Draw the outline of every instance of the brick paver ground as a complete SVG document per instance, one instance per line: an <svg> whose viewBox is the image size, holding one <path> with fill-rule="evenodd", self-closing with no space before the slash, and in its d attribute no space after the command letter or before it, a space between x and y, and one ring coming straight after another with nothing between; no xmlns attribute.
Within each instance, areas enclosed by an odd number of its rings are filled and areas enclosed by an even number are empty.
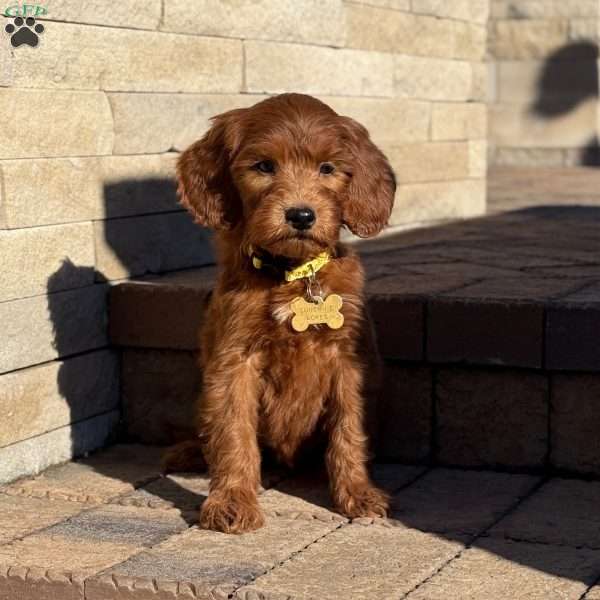
<svg viewBox="0 0 600 600"><path fill-rule="evenodd" d="M0 487L0 600L61 599L116 600L234 599L255 600L310 599L314 600L407 599L587 599L599 598L600 564L600 482L505 473L384 464L373 466L373 477L393 495L393 511L388 519L358 519L350 522L331 508L324 478L318 475L296 475L283 472L265 474L260 501L266 515L266 526L254 533L237 536L201 530L195 525L195 509L206 497L208 480L204 474L179 474L162 477L158 471L159 449L142 445L115 446L90 458L50 469L37 477Z"/></svg>

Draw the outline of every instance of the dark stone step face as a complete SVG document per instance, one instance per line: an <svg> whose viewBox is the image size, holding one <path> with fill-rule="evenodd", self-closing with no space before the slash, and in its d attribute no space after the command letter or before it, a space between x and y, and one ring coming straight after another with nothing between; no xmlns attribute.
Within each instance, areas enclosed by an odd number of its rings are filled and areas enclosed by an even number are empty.
<svg viewBox="0 0 600 600"><path fill-rule="evenodd" d="M369 310L375 322L380 350L384 357L405 360L426 360L433 363L502 366L557 370L600 371L600 293L598 302L583 301L584 294L576 293L560 301L549 301L479 297L461 297L461 289L450 294L428 295L417 286L404 293L408 278L401 272L395 276L371 282L367 289ZM214 277L214 268L197 270L140 281L132 281L114 286L110 294L110 318L109 327L111 342L117 346L177 350L199 350L199 333ZM417 282L409 276L408 286L427 281Z"/></svg>
<svg viewBox="0 0 600 600"><path fill-rule="evenodd" d="M202 324L204 308L209 297L216 271L212 267L168 275L164 277L124 283L114 286L110 292L110 307L109 334L112 343L119 346L187 350L198 350L199 342L198 332Z"/></svg>
<svg viewBox="0 0 600 600"><path fill-rule="evenodd" d="M380 458L393 461L428 462L459 466L541 471L549 469L600 475L600 409L600 235L600 209L576 207L541 208L507 213L385 238L360 246L367 273L367 302L376 327L379 347L386 364L382 408L375 447ZM199 394L200 378L196 364L203 313L215 275L215 268L204 268L114 286L110 300L110 333L113 344L123 348L123 394L128 432L133 438L150 443L167 443L184 435L193 415L193 405Z"/></svg>
<svg viewBox="0 0 600 600"><path fill-rule="evenodd" d="M600 429L600 411L597 406L600 395L600 378L593 374L555 373L525 369L443 366L387 360L384 372L378 428L375 444L376 454L380 460L408 463L430 463L473 468L490 468L537 472L551 470L600 476L600 446L597 433ZM182 350L123 349L122 396L125 421L129 438L148 444L169 444L190 436L197 400L202 390L196 352Z"/></svg>
<svg viewBox="0 0 600 600"><path fill-rule="evenodd" d="M600 444L597 440L600 422L597 400L600 396L600 380L590 344L577 344L577 328L564 327L565 319L574 314L585 326L578 339L588 340L598 312L594 306L445 298L382 293L380 285L369 296L369 303L378 331L380 349L386 363L376 450L382 460L538 471L551 468L600 476ZM166 283L125 283L113 288L111 299L111 332L113 343L122 346L122 392L127 435L144 443L168 444L188 436L201 386L198 362L198 330L202 322L202 309L210 291L210 272L205 279L202 271L164 278ZM577 360L586 361L590 373L571 372ZM569 353L565 337L569 338L576 351ZM552 370L544 366L544 357L551 362ZM560 363L558 349L568 362Z"/></svg>

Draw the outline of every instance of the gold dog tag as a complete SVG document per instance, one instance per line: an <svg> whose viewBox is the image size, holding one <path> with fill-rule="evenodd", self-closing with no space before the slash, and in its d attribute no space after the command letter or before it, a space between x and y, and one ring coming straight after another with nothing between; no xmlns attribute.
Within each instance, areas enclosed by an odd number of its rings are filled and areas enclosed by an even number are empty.
<svg viewBox="0 0 600 600"><path fill-rule="evenodd" d="M295 298L291 303L291 309L294 314L291 323L294 330L300 332L305 331L309 325L326 324L332 329L337 329L341 328L344 322L344 316L339 312L342 306L343 302L342 298L336 294L332 294L324 299L319 298L316 302L310 302L301 297Z"/></svg>

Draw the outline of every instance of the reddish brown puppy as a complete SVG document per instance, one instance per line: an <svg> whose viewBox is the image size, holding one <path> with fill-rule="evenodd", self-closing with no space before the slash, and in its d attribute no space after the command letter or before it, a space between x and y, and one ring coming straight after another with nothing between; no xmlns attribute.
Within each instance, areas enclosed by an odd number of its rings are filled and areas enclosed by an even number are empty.
<svg viewBox="0 0 600 600"><path fill-rule="evenodd" d="M251 108L233 110L215 117L208 133L184 152L178 162L180 200L200 224L215 229L220 273L210 303L202 335L203 396L200 401L198 433L211 478L210 493L200 512L200 524L206 528L235 533L256 529L264 523L256 496L260 482L261 446L269 447L282 462L292 466L302 445L320 429L327 435L326 461L334 503L340 512L350 517L386 515L387 497L371 483L368 475L362 387L364 366L358 345L365 318L363 303L363 272L358 257L338 240L343 225L362 238L377 234L386 224L391 211L395 189L395 177L384 155L370 140L367 130L351 118L340 116L319 100L300 94L285 94L262 101ZM189 458L189 444L173 450L167 461L179 466Z"/></svg>

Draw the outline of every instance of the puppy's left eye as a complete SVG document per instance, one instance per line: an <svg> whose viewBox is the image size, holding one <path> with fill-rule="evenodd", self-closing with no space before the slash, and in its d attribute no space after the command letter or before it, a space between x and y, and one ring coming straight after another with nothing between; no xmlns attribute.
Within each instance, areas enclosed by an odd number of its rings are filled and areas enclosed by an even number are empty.
<svg viewBox="0 0 600 600"><path fill-rule="evenodd" d="M253 165L253 169L254 169L266 174L273 174L275 171L275 166L272 160L263 160L258 162Z"/></svg>
<svg viewBox="0 0 600 600"><path fill-rule="evenodd" d="M322 163L320 166L320 173L324 175L328 175L332 174L335 170L335 168L333 164L329 163L325 162L327 163Z"/></svg>

